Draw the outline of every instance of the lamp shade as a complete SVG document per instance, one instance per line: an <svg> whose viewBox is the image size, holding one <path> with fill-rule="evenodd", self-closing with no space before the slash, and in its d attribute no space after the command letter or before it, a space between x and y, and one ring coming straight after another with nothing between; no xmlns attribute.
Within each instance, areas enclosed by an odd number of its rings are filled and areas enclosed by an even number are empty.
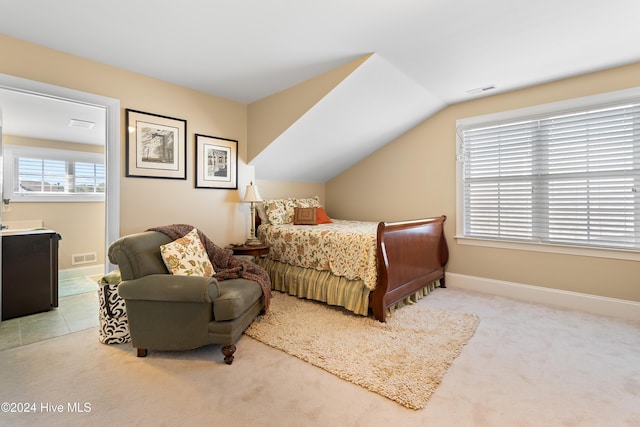
<svg viewBox="0 0 640 427"><path fill-rule="evenodd" d="M253 185L252 181L250 184L246 186L246 190L243 202L249 203L250 202L258 202L262 201L262 200L258 191L257 186Z"/></svg>

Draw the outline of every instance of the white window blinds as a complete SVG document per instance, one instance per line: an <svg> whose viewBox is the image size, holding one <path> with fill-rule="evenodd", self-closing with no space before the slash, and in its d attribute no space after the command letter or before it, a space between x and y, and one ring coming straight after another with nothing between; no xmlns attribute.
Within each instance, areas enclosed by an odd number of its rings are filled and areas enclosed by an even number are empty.
<svg viewBox="0 0 640 427"><path fill-rule="evenodd" d="M4 180L4 191L3 198L18 202L99 202L104 201L106 176L104 155L96 152L55 149L26 146L19 146L7 144L3 146L4 164L3 176Z"/></svg>
<svg viewBox="0 0 640 427"><path fill-rule="evenodd" d="M104 193L104 184L105 178L104 165L95 163L66 161L62 160L52 160L41 158L34 158L16 157L15 193L52 193L61 194L84 193Z"/></svg>
<svg viewBox="0 0 640 427"><path fill-rule="evenodd" d="M464 236L470 237L538 243L564 244L636 250L640 249L640 133L640 100L602 107L593 107L567 113L553 113L529 119L523 118L497 124L476 124L459 128L459 158L463 163L463 196Z"/></svg>

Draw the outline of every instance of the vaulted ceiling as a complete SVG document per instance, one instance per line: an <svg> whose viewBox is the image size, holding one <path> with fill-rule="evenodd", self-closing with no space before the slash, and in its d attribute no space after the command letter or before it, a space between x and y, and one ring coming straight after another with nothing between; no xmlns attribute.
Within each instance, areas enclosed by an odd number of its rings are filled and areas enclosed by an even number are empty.
<svg viewBox="0 0 640 427"><path fill-rule="evenodd" d="M19 1L0 0L0 29L4 34L233 100L249 104L365 56L364 61L252 159L258 178L324 182L406 131L448 104L640 61L640 24L640 3L636 0L540 0L534 1L478 0L327 0L321 1L301 0L183 1L155 0L92 2L76 0L47 0Z"/></svg>

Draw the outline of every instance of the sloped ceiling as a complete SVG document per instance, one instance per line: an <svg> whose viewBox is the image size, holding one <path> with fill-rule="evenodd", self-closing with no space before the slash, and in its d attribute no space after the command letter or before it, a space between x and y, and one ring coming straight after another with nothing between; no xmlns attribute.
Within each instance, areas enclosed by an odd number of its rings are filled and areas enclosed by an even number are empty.
<svg viewBox="0 0 640 427"><path fill-rule="evenodd" d="M476 0L400 0L390 1L298 0L294 1L150 0L93 2L73 0L0 1L0 31L9 36L247 104L251 104L369 54L375 54L286 129L274 137L271 145L255 156L256 173L266 179L325 180L390 140L444 105L640 61L640 2L636 0L538 0L534 1ZM496 86L490 93L475 93L473 89ZM404 109L406 115L397 114L391 106ZM307 168L295 168L291 159Z"/></svg>
<svg viewBox="0 0 640 427"><path fill-rule="evenodd" d="M443 101L431 94L379 55L372 55L272 142L249 163L255 167L256 179L291 180L309 182L326 182L373 152L404 133L444 106Z"/></svg>

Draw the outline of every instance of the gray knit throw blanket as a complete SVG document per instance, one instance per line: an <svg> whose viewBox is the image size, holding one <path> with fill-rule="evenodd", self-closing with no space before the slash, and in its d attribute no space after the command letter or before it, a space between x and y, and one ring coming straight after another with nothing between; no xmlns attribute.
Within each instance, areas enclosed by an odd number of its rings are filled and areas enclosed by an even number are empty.
<svg viewBox="0 0 640 427"><path fill-rule="evenodd" d="M215 244L198 229L199 237L205 248L216 273L214 277L220 281L229 279L242 278L257 282L261 286L265 301L265 311L269 309L271 294L271 284L270 279L267 273L263 268L256 264L233 256L233 251L221 248ZM175 240L186 235L196 227L186 224L174 224L147 229L147 231L155 231L160 232Z"/></svg>

